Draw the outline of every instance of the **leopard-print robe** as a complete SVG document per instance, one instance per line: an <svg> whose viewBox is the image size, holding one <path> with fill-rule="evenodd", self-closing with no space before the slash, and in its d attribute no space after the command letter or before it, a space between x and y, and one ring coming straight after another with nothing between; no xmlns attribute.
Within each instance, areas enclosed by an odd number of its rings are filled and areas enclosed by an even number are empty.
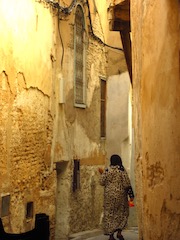
<svg viewBox="0 0 180 240"><path fill-rule="evenodd" d="M130 182L130 180L127 173L125 169L123 170L118 166L110 166L110 168L108 169L101 175L100 182L101 185L104 186L104 211L103 224L104 234L107 235L113 234L115 232L119 229L123 229L126 227L129 214L128 198L128 194L130 198L134 197L133 191Z"/></svg>

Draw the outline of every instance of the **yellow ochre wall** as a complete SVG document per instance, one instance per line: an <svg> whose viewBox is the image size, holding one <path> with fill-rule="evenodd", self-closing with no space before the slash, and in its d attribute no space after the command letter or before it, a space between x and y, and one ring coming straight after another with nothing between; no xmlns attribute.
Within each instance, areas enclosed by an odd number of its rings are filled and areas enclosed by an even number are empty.
<svg viewBox="0 0 180 240"><path fill-rule="evenodd" d="M132 50L133 58L133 82L134 112L135 146L136 172L136 184L140 239L149 240L168 240L180 238L180 193L179 188L180 176L179 174L180 164L180 86L179 40L180 33L179 30L179 1L157 0L152 1L131 1Z"/></svg>
<svg viewBox="0 0 180 240"><path fill-rule="evenodd" d="M21 0L8 2L1 0L0 5L0 14L1 18L0 31L0 94L1 98L0 113L0 147L1 151L0 160L0 202L2 206L2 197L10 195L9 214L1 217L6 230L10 232L23 232L34 228L34 217L36 213L44 212L50 216L51 239L55 238L55 228L57 228L58 237L63 237L60 229L65 229L65 238L71 232L84 230L99 226L102 209L102 190L98 184L99 174L97 170L99 165L103 165L105 161L105 140L100 139L100 77L106 78L107 61L105 47L88 33L90 23L87 5L80 1L76 2L83 6L85 15L87 38L86 48L87 72L87 82L86 109L74 108L74 22L75 6L69 15L58 14L57 10L45 1ZM73 159L80 159L81 169L81 188L77 193L72 193L73 165ZM97 14L93 26L98 36L104 40L101 23ZM26 206L28 202L33 202L33 218L26 218ZM87 213L90 198L93 204ZM63 6L68 6L72 1L67 1ZM67 201L63 201L64 192L67 197ZM60 219L60 221L55 225L55 221ZM81 207L78 206L81 201Z"/></svg>
<svg viewBox="0 0 180 240"><path fill-rule="evenodd" d="M26 206L27 202L33 202L33 215L42 212L49 215L52 228L54 228L55 203L56 175L53 165L51 155L53 136L53 111L51 107L52 83L53 70L51 57L53 53L54 41L54 20L52 17L52 9L47 8L46 4L30 0L7 1L1 0L0 5L0 83L0 186L0 202L2 206L2 196L10 195L10 201L9 214L2 218L6 231L11 232L23 232L34 228L34 218L30 219L26 219Z"/></svg>
<svg viewBox="0 0 180 240"><path fill-rule="evenodd" d="M98 166L103 167L106 160L106 139L101 139L100 134L100 79L102 78L108 81L108 77L127 71L122 51L111 49L101 43L104 42L114 46L122 46L116 39L120 39L119 33L113 33L111 38L108 32L108 19L102 14L107 11L109 1L89 1L90 13L86 1L77 1L83 8L85 16L86 44L86 109L74 108L74 30L75 6L69 14L64 14L43 0L0 0L0 123L0 205L2 205L2 197L10 195L10 203L9 214L2 218L6 230L10 232L23 232L34 228L34 217L36 213L44 212L50 216L51 239L67 239L70 233L96 228L100 227L103 201L103 190L99 183ZM74 193L72 190L73 166L73 159L80 159L80 189ZM26 219L26 205L29 201L34 203L32 219ZM63 7L71 6L71 0L60 1ZM103 41L98 41L91 32L90 23L95 35Z"/></svg>

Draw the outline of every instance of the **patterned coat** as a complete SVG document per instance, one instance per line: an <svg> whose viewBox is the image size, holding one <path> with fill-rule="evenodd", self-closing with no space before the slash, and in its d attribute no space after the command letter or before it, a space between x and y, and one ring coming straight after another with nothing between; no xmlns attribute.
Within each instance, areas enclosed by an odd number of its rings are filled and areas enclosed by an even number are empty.
<svg viewBox="0 0 180 240"><path fill-rule="evenodd" d="M112 166L103 173L102 174L100 180L100 184L105 187L104 188L104 211L103 224L104 234L107 235L113 234L115 232L119 229L123 229L126 227L129 214L128 198L128 194L130 198L134 198L133 190L132 189L128 175L125 169L120 167L116 165L117 166Z"/></svg>

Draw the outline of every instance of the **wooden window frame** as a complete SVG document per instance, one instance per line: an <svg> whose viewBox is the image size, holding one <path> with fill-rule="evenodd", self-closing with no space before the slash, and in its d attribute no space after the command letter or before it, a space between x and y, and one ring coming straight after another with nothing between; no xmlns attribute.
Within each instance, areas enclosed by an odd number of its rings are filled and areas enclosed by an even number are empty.
<svg viewBox="0 0 180 240"><path fill-rule="evenodd" d="M10 194L8 194L1 197L1 217L4 217L9 216L10 212Z"/></svg>
<svg viewBox="0 0 180 240"><path fill-rule="evenodd" d="M86 86L86 63L86 59L85 48L86 50L85 41L85 21L84 12L82 7L79 3L76 8L75 16L74 35L74 55L75 59L74 64L74 106L77 107L82 108L86 108L86 90L85 92ZM80 28L82 27L81 32L82 30L82 35L77 35L78 31L77 25L78 11L81 11L82 16L81 21L82 26L79 26ZM80 75L82 79L79 83L80 89L82 86L82 90L79 90L78 87L78 78ZM78 54L78 44L80 48L81 45L82 47L82 52L79 51L79 57ZM78 70L77 64L78 66L78 64L82 66L82 73L81 70ZM79 100L78 98L78 93L80 96ZM80 61L80 63L77 62ZM80 67L78 68L81 69Z"/></svg>
<svg viewBox="0 0 180 240"><path fill-rule="evenodd" d="M30 202L27 202L26 207L26 219L32 219L34 214L34 204L31 200Z"/></svg>

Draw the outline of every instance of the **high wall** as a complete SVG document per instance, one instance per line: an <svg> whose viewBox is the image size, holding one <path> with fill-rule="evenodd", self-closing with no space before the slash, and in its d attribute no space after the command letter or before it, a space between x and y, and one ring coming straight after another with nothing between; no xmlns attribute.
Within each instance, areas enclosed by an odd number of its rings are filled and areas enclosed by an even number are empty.
<svg viewBox="0 0 180 240"><path fill-rule="evenodd" d="M56 72L57 80L56 84L61 90L57 92L56 98L62 97L63 100L59 102L57 111L59 116L56 123L57 125L56 140L54 144L54 157L57 167L57 193L56 232L56 239L68 239L68 235L72 233L90 229L94 229L100 227L103 199L103 190L99 184L99 176L98 167L104 165L106 156L105 145L105 139L101 138L100 129L101 129L100 112L101 105L100 92L101 77L106 80L107 78L107 60L106 51L104 45L97 40L96 36L104 42L104 34L102 30L102 23L92 1L89 1L89 6L81 1L77 1L83 8L85 18L86 40L85 42L86 46L86 100L85 107L81 108L74 105L74 63L75 59L74 48L74 28L76 7L72 9L69 15L60 14L59 29L59 35L57 35L57 54L56 61L57 65ZM74 160L78 159L80 163L79 178L80 187L73 192L73 182ZM91 28L92 23L93 34L90 34Z"/></svg>
<svg viewBox="0 0 180 240"><path fill-rule="evenodd" d="M103 189L99 185L99 174L97 170L99 165L104 165L105 159L105 139L100 138L100 77L106 79L107 61L105 47L95 36L89 34L90 24L90 13L87 5L82 1L78 1L84 9L86 33L86 62L87 66L86 97L86 108L78 108L74 106L74 29L75 7L72 8L70 14L59 13L57 9L44 1L26 0L12 1L10 5L4 0L0 2L1 23L0 27L1 39L0 53L1 59L0 68L1 76L0 80L1 108L0 118L1 126L0 192L5 198L1 198L1 203L3 210L1 214L6 230L14 232L22 232L31 229L34 225L34 214L40 212L44 212L50 216L51 238L54 239L55 221L56 219L56 238L67 238L69 233L98 227L101 221ZM73 193L73 159L80 159L80 188ZM102 26L97 12L92 22L95 34L104 41ZM72 1L65 1L64 7L69 6Z"/></svg>
<svg viewBox="0 0 180 240"><path fill-rule="evenodd" d="M52 105L52 99L53 91L52 87L53 67L51 56L53 53L54 41L53 37L54 21L52 17L52 12L47 8L45 4L30 0L7 1L0 0L0 17L1 19L0 30L0 98L0 176L1 214L6 230L10 232L22 232L31 229L34 225L34 215L40 212L44 212L50 216L51 227L54 228L55 204L55 194L56 180L51 153L53 138L54 112Z"/></svg>
<svg viewBox="0 0 180 240"><path fill-rule="evenodd" d="M136 175L137 183L136 181L137 198L139 214L139 223L140 239L149 240L155 240L180 239L180 194L179 187L180 177L179 173L180 165L180 110L179 106L180 100L180 87L179 83L180 79L179 48L179 17L180 9L178 0L173 1L163 0L155 0L151 1L131 1L132 50L133 56L133 79L134 117L135 143Z"/></svg>

